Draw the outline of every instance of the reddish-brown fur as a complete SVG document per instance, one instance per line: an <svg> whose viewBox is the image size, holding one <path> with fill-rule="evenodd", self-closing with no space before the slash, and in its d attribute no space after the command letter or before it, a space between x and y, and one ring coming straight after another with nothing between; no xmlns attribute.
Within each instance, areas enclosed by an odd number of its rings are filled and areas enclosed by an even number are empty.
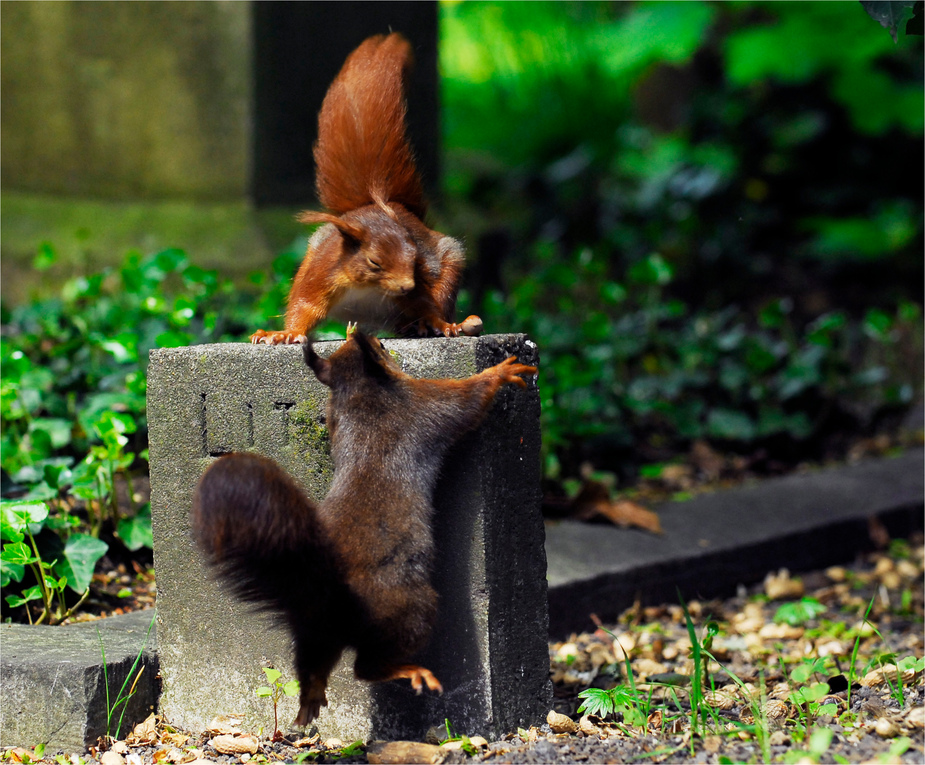
<svg viewBox="0 0 925 765"><path fill-rule="evenodd" d="M326 316L360 323L373 329L388 328L404 335L437 335L480 334L482 322L474 316L459 324L452 322L464 260L461 243L426 227L422 221L426 211L423 189L406 133L404 83L412 58L410 45L400 34L367 38L349 57L328 91L319 114L319 134L314 151L318 197L329 213L307 212L299 216L302 223L328 223L311 238L306 255L290 289L284 331L256 330L250 341L271 344L300 342Z"/></svg>
<svg viewBox="0 0 925 765"><path fill-rule="evenodd" d="M308 725L326 703L325 691L329 675L347 645L356 647L355 675L362 680L379 681L408 678L415 689L442 690L436 676L410 660L428 641L437 610L437 594L429 582L435 551L431 523L434 486L447 449L463 434L481 423L502 384L527 385L519 375L536 373L535 367L519 364L514 357L463 380L417 380L403 373L376 339L355 331L328 360L317 356L309 342L304 344L305 360L321 382L332 389L327 416L334 470L333 483L324 501L316 507L285 472L268 458L242 453L222 457L207 469L195 493L193 516L194 533L207 558L237 595L281 615L294 634L296 668L301 686L300 710L295 724Z"/></svg>

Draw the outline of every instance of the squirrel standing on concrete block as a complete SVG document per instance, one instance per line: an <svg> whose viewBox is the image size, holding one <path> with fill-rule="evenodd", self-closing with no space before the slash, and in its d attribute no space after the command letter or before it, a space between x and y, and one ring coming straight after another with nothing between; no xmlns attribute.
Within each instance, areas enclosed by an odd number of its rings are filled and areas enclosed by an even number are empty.
<svg viewBox="0 0 925 765"><path fill-rule="evenodd" d="M196 490L193 511L193 531L210 564L239 597L281 615L294 635L295 663L301 689L300 708L294 724L304 726L316 718L326 701L327 678L347 645L356 648L355 674L360 680L379 681L408 678L415 689L443 690L433 672L410 661L429 639L437 612L437 594L429 581L435 554L432 529L433 492L444 457L451 444L482 421L501 385L511 383L527 387L520 375L536 373L536 368L518 363L515 356L466 379L420 380L403 373L379 340L348 328L348 339L328 360L317 355L309 341L303 344L305 360L319 381L331 389L327 417L334 468L333 485L318 507L274 461L254 454L238 453L221 457L206 470Z"/></svg>
<svg viewBox="0 0 925 765"><path fill-rule="evenodd" d="M298 218L305 223L326 223L314 233L290 290L284 331L257 330L250 338L253 343L279 344L301 342L319 322L329 317L359 324L374 331L386 327L406 336L480 335L483 322L475 315L458 324L452 320L465 256L460 242L428 228L422 221L427 210L422 185L406 134L404 80L412 59L411 46L399 33L369 37L348 58L326 94L320 113L318 139L314 147L317 196L328 212L304 212Z"/></svg>

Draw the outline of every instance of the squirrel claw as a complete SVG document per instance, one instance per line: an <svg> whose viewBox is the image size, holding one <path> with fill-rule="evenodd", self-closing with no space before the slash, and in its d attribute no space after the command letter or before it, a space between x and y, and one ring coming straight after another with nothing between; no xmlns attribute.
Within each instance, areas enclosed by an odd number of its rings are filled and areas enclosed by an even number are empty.
<svg viewBox="0 0 925 765"><path fill-rule="evenodd" d="M270 332L263 330L257 330L250 338L251 344L284 345L299 344L304 342L307 337L303 334L291 331L278 331Z"/></svg>
<svg viewBox="0 0 925 765"><path fill-rule="evenodd" d="M431 671L423 667L412 665L405 665L397 668L383 680L409 679L412 687L419 696L422 692L424 683L428 689L443 694L443 688L441 684Z"/></svg>
<svg viewBox="0 0 925 765"><path fill-rule="evenodd" d="M535 366L526 365L519 363L516 356L510 356L495 367L501 377L503 382L515 384L523 388L527 388L527 382L519 375L528 374L536 374L537 370Z"/></svg>

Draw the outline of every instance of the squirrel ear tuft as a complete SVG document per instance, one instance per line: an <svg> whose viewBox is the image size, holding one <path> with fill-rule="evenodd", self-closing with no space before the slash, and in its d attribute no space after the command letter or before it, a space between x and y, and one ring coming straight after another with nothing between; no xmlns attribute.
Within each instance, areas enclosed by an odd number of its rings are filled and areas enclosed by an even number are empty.
<svg viewBox="0 0 925 765"><path fill-rule="evenodd" d="M364 372L367 377L382 379L388 379L390 376L385 366L382 361L381 352L379 351L371 338L360 330L356 329L351 336L360 348L363 356Z"/></svg>
<svg viewBox="0 0 925 765"><path fill-rule="evenodd" d="M365 229L358 224L346 221L339 217L328 213L305 211L296 216L297 221L307 224L329 223L335 226L344 237L357 242L362 242L365 238Z"/></svg>
<svg viewBox="0 0 925 765"><path fill-rule="evenodd" d="M307 339L302 343L303 355L306 363L313 371L319 381L326 386L331 387L331 362L321 357L314 351L311 339Z"/></svg>

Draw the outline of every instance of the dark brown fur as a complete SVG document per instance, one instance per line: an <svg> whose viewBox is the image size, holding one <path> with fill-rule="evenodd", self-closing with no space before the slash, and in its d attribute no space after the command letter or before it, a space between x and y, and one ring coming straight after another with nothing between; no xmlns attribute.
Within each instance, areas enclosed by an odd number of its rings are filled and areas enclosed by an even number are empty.
<svg viewBox="0 0 925 765"><path fill-rule="evenodd" d="M300 342L326 316L360 323L375 329L387 327L402 334L437 335L479 334L482 323L475 316L458 325L452 322L464 261L461 243L423 225L426 203L405 126L404 80L412 59L410 45L400 34L367 38L349 57L328 91L319 114L319 135L314 151L318 196L328 213L306 212L299 217L303 223L328 223L314 234L290 290L284 331L256 330L250 341L271 344Z"/></svg>
<svg viewBox="0 0 925 765"><path fill-rule="evenodd" d="M308 725L326 703L325 691L329 674L346 646L356 647L355 676L374 682L408 677L416 689L443 690L431 672L410 660L428 641L436 613L438 596L429 582L435 554L431 525L433 490L446 452L459 436L480 424L499 388L506 383L527 385L519 375L535 373L536 368L517 363L514 357L464 380L417 380L401 372L378 340L355 331L328 360L317 356L310 343L304 343L305 361L331 392L327 418L335 473L329 493L319 507L312 504L288 475L271 460L251 454L233 454L218 459L205 473L195 494L193 517L194 534L211 563L240 597L282 614L294 635L296 668L302 689L297 724Z"/></svg>

